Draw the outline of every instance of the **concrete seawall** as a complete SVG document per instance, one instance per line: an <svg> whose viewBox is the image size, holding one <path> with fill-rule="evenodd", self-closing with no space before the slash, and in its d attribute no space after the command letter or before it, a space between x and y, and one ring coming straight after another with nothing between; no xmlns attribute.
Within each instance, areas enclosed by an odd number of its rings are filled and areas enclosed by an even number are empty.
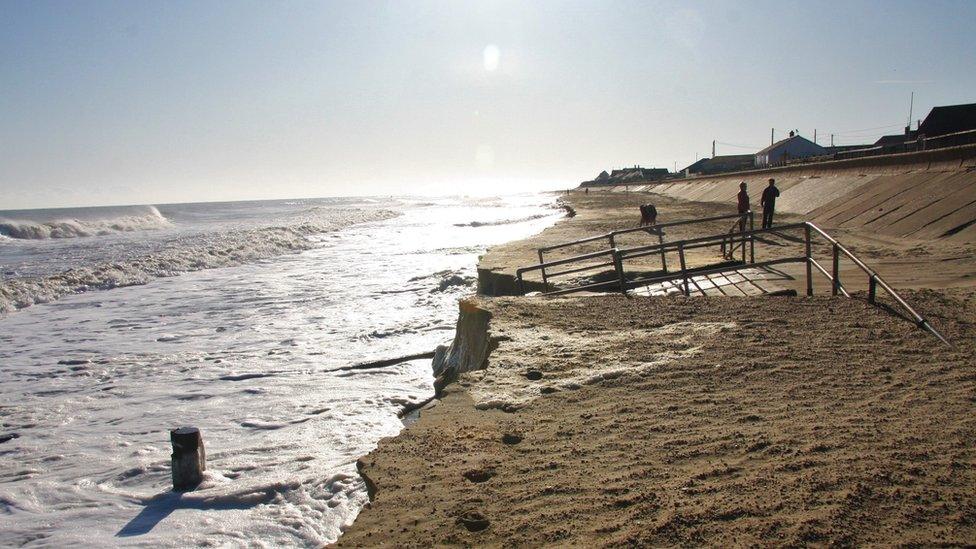
<svg viewBox="0 0 976 549"><path fill-rule="evenodd" d="M706 177L694 177L677 181L627 187L626 191L649 192L691 201L734 203L740 181L748 184L754 208L758 209L758 198L768 179L775 178L782 194L776 205L779 211L800 214L817 223L828 227L863 228L886 235L924 239L949 238L960 241L970 241L976 238L976 144L939 150L808 164ZM614 187L613 191L624 191L625 187Z"/></svg>

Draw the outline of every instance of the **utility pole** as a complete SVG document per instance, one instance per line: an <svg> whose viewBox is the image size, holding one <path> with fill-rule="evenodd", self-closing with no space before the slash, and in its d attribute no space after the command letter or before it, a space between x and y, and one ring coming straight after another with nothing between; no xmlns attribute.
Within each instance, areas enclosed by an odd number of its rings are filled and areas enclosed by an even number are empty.
<svg viewBox="0 0 976 549"><path fill-rule="evenodd" d="M712 158L714 158L716 154L715 152L716 150L716 142L717 141L713 140L712 145Z"/></svg>
<svg viewBox="0 0 976 549"><path fill-rule="evenodd" d="M834 136L833 132L830 136L830 139L831 147L834 147Z"/></svg>
<svg viewBox="0 0 976 549"><path fill-rule="evenodd" d="M814 134L814 143L817 144L817 130L815 127Z"/></svg>
<svg viewBox="0 0 976 549"><path fill-rule="evenodd" d="M771 140L770 144L773 145L775 141L774 139L775 129L773 128L771 128Z"/></svg>
<svg viewBox="0 0 976 549"><path fill-rule="evenodd" d="M910 106L908 118L907 126L910 130L913 107L914 91L911 92L910 101Z"/></svg>

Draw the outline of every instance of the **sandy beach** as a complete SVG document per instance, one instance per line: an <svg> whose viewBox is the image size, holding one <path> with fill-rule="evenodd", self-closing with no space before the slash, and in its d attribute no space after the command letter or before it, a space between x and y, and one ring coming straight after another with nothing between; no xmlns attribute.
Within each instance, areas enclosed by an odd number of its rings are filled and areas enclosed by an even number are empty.
<svg viewBox="0 0 976 549"><path fill-rule="evenodd" d="M491 317L480 337L496 346L478 370L463 373L397 437L386 439L358 465L374 492L371 504L339 541L340 546L427 546L433 543L487 546L536 545L737 545L966 544L976 540L976 452L976 364L974 360L976 293L969 283L973 265L969 243L897 239L847 228L837 236L894 283L913 304L956 345L952 349L886 308L870 306L862 297L705 297L624 297L617 295L553 298L479 297L463 304ZM536 261L536 247L635 225L636 204L653 201L666 220L730 213L731 206L647 194L603 192L567 196L577 214L532 238L495 247L480 261L483 278L490 280ZM956 265L919 275L903 251L922 245L925 261ZM455 348L473 350L470 330L455 339ZM787 214L778 223L801 218Z"/></svg>

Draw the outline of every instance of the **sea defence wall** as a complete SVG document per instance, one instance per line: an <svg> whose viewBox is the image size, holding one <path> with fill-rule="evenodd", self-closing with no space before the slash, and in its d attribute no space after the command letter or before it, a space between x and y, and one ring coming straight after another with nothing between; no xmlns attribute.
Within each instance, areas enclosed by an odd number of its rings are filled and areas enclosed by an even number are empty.
<svg viewBox="0 0 976 549"><path fill-rule="evenodd" d="M626 191L647 191L685 200L734 203L740 182L747 182L754 208L758 209L759 197L769 178L775 178L782 195L777 202L777 210L805 215L811 221L829 227L863 228L888 235L924 239L949 238L962 241L976 241L976 144L939 150L809 164L705 177L698 177L641 186L629 186ZM614 191L624 191L625 187L614 187Z"/></svg>

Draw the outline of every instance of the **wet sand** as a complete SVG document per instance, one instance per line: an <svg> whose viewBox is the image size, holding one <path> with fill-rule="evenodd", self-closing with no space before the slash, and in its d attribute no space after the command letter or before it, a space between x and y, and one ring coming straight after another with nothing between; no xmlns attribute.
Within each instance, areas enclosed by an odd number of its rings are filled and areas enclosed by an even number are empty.
<svg viewBox="0 0 976 549"><path fill-rule="evenodd" d="M956 345L953 350L884 307L870 307L864 300L826 297L661 297L479 298L475 303L492 314L485 337L497 344L482 370L462 374L416 422L360 460L360 470L375 491L373 501L338 543L345 546L514 545L738 545L964 544L976 541L976 289L908 290L903 295ZM496 247L482 261L482 267L508 269L531 257L541 242L561 241L633 225L633 207L649 195L592 193L572 196L578 215L527 241ZM949 259L953 251L940 242L892 243L870 234L837 235L902 290L910 279L915 287L968 285L972 259L957 259L963 267L938 269L920 278L912 264L896 266L901 246L922 245L939 259ZM728 212L721 205L654 198L664 220Z"/></svg>

